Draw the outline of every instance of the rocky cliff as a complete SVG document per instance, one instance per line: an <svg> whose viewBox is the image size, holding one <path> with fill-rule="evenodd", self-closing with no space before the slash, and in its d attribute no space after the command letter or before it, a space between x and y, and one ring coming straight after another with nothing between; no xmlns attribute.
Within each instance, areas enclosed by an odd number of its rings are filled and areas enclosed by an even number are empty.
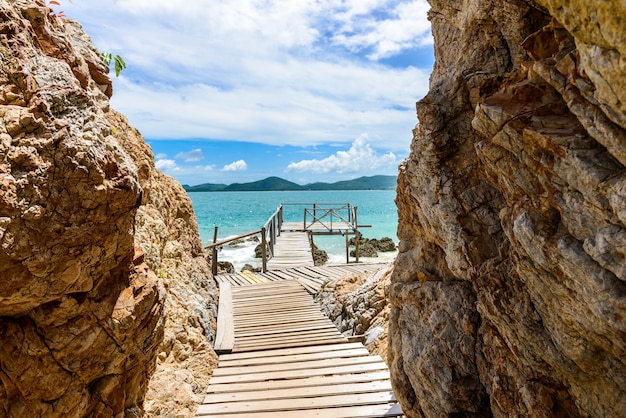
<svg viewBox="0 0 626 418"><path fill-rule="evenodd" d="M215 312L215 285L204 260L190 201L178 184L154 169L151 152L137 132L108 105L112 87L100 55L77 23L56 17L40 0L17 0L0 4L0 300L0 415L14 417L36 416L57 417L141 415L145 398L148 412L156 415L175 412L183 416L193 414L195 396L206 384L214 356L210 344L213 333Z"/></svg>
<svg viewBox="0 0 626 418"><path fill-rule="evenodd" d="M316 301L324 312L344 335L348 337L357 336L362 339L365 346L371 354L387 358L389 310L388 293L393 266L389 266L373 272L351 275L326 282L315 296Z"/></svg>
<svg viewBox="0 0 626 418"><path fill-rule="evenodd" d="M163 341L158 350L156 370L149 383L145 406L148 416L194 416L196 407L202 401L212 370L217 366L217 357L212 347L215 334L217 311L217 288L206 260L199 236L197 223L190 199L180 184L154 167L154 155L137 130L128 125L126 118L114 111L109 111L106 116L120 144L133 159L138 173L138 180L143 192L135 218L135 243L145 254L145 260L165 287L167 296L164 305L165 330Z"/></svg>
<svg viewBox="0 0 626 418"><path fill-rule="evenodd" d="M554 0L430 0L436 60L427 96L417 104L418 124L414 132L410 155L400 168L397 198L400 246L392 279L389 352L394 388L408 416L593 417L624 416L626 412L626 57L626 5L622 1Z"/></svg>

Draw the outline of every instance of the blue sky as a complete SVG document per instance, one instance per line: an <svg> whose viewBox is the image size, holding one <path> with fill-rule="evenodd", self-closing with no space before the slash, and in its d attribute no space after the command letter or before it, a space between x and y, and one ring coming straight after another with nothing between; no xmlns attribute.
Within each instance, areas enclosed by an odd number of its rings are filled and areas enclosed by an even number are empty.
<svg viewBox="0 0 626 418"><path fill-rule="evenodd" d="M131 124L139 129L153 149L157 166L184 184L247 182L278 175L301 184L316 181L330 182L374 174L396 174L398 164L408 155L412 129L416 125L415 102L426 94L433 61L432 40L426 0L280 0L187 0L183 2L155 0L60 0L61 5L52 8L81 23L99 50L122 55L128 67L117 79L112 73L114 87L112 106L127 116Z"/></svg>

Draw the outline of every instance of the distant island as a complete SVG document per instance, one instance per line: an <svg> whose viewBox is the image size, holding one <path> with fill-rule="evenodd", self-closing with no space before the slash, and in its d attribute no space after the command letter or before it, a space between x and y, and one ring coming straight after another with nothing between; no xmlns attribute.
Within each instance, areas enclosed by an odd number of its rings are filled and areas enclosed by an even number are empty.
<svg viewBox="0 0 626 418"><path fill-rule="evenodd" d="M187 192L204 192L227 191L306 191L313 190L317 191L322 190L394 190L396 187L397 176L375 175L377 176L364 177L332 183L317 182L304 185L300 185L278 177L269 177L265 179L253 182L245 183L234 183L229 185L223 184L215 184L207 183L194 186L182 185Z"/></svg>

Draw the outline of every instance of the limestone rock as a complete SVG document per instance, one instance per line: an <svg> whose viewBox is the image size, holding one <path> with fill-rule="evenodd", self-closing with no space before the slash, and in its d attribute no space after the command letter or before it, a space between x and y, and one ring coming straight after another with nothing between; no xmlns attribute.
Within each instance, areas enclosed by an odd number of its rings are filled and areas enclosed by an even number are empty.
<svg viewBox="0 0 626 418"><path fill-rule="evenodd" d="M190 198L178 182L156 170L152 152L137 130L129 126L125 117L112 110L106 114L119 142L133 159L137 167L139 182L143 190L135 221L135 244L143 249L146 255L146 262L165 286L167 296L164 310L165 322L164 339L158 350L156 370L148 385L145 406L147 416L194 416L197 406L201 403L212 372L217 364L217 357L213 350L217 313L217 288L205 256L199 236L197 223Z"/></svg>
<svg viewBox="0 0 626 418"><path fill-rule="evenodd" d="M626 410L626 277L624 268L626 241L626 151L625 84L626 6L619 2L540 0L472 0L466 1L430 0L436 60L427 96L417 104L418 119L409 156L400 166L397 199L400 243L390 290L389 360L394 388L407 416L598 417L623 415Z"/></svg>
<svg viewBox="0 0 626 418"><path fill-rule="evenodd" d="M0 179L0 340L0 414L9 417L42 416L51 417L141 415L147 380L154 369L157 348L163 337L164 289L143 259L142 250L135 247L133 231L142 189L138 180L136 166L114 137L105 115L109 100L94 79L106 80L106 67L99 63L98 53L79 36L80 28L75 22L57 19L43 3L24 0L0 3L1 24L0 47L3 62L0 68Z"/></svg>
<svg viewBox="0 0 626 418"><path fill-rule="evenodd" d="M387 340L389 315L388 292L393 266L389 266L372 273L364 273L331 280L324 284L316 296L316 300L326 314L343 334L347 336L364 336L365 340L364 344L371 353L387 358Z"/></svg>
<svg viewBox="0 0 626 418"><path fill-rule="evenodd" d="M217 359L212 349L216 312L216 287L204 257L190 200L180 185L154 168L152 152L125 118L110 108L108 98L112 92L107 68L78 23L58 18L39 0L18 0L0 3L0 59L0 274L0 415L10 417L43 416L47 417L134 416L148 415L192 416Z"/></svg>

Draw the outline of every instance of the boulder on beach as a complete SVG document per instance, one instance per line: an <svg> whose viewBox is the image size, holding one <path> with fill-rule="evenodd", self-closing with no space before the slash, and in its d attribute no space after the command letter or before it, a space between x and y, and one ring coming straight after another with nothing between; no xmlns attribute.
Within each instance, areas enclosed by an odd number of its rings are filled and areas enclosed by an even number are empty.
<svg viewBox="0 0 626 418"><path fill-rule="evenodd" d="M240 272L241 271L249 271L256 272L260 272L263 270L259 267L255 267L247 263L241 268Z"/></svg>
<svg viewBox="0 0 626 418"><path fill-rule="evenodd" d="M378 257L378 251L385 252L391 252L397 249L396 245L392 238L386 237L379 239L375 238L371 239L361 236L359 239L359 256L364 257ZM349 240L349 246L356 247L357 238L355 236ZM356 249L350 251L350 256L356 257Z"/></svg>

